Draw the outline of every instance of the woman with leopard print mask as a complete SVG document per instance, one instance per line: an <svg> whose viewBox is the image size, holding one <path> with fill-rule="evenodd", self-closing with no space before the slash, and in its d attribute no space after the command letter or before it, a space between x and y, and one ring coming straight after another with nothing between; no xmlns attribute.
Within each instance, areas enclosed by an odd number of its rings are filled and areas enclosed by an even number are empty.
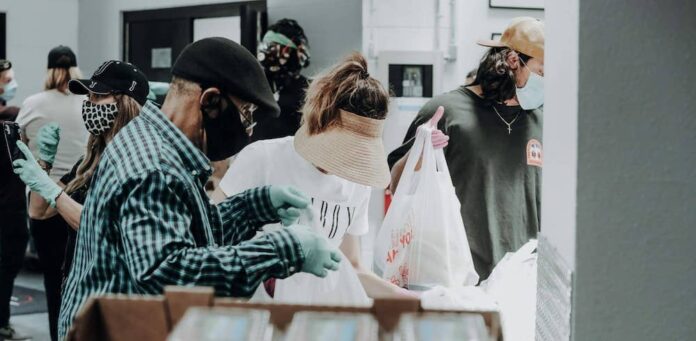
<svg viewBox="0 0 696 341"><path fill-rule="evenodd" d="M40 151L38 163L23 142L17 142L24 154L27 160L18 160L14 165L14 170L31 190L36 194L31 196L31 215L46 219L58 215L62 218L64 228L69 230L63 265L63 280L68 274L72 261L75 245L76 236L83 204L88 192L91 178L97 167L101 156L108 144L123 127L139 114L149 92L148 82L144 74L131 64L113 60L104 63L96 70L91 79L73 80L69 81L69 90L74 94L87 96L82 105L82 116L87 130L90 134L85 154L57 184L49 178L50 166L49 160L55 155L60 137L60 130L56 124L50 123L40 128L38 142Z"/></svg>

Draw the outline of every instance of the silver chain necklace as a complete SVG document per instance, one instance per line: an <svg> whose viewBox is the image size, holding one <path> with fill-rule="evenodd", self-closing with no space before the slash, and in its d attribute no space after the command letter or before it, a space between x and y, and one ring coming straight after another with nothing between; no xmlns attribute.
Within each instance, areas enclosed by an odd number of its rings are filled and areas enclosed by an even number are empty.
<svg viewBox="0 0 696 341"><path fill-rule="evenodd" d="M507 125L508 135L512 134L511 133L511 125L519 118L519 114L521 113L518 112L514 119L508 123L500 114L493 104L492 107L500 119Z"/></svg>

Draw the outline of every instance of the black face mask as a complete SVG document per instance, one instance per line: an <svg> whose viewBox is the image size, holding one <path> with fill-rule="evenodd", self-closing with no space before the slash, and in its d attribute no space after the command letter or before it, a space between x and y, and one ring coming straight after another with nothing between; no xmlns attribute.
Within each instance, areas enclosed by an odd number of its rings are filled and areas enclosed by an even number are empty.
<svg viewBox="0 0 696 341"><path fill-rule="evenodd" d="M239 111L234 103L226 99L223 99L217 109L218 113L217 118L211 118L208 113L211 107L202 107L201 110L203 114L203 127L206 133L206 155L212 161L220 161L236 154L248 144L250 139L242 124ZM222 112L222 101L226 102L226 109Z"/></svg>
<svg viewBox="0 0 696 341"><path fill-rule="evenodd" d="M302 68L297 54L297 50L293 48L285 47L275 44L273 44L259 52L257 56L264 69L264 71L269 81L273 82L277 86L285 86L289 81L298 77Z"/></svg>

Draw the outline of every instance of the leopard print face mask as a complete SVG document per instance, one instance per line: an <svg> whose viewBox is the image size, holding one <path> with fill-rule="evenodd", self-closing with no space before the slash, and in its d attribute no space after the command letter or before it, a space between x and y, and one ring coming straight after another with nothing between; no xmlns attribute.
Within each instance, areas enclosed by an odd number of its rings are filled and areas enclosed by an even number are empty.
<svg viewBox="0 0 696 341"><path fill-rule="evenodd" d="M84 100L82 108L82 115L87 131L93 135L98 136L109 130L113 126L118 109L117 105L115 103L101 104L95 104L88 100Z"/></svg>

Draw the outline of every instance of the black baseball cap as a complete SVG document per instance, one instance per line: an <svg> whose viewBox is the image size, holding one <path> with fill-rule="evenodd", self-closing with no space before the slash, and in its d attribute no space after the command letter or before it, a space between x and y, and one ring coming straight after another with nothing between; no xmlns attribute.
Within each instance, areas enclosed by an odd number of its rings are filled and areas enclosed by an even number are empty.
<svg viewBox="0 0 696 341"><path fill-rule="evenodd" d="M124 94L134 99L141 105L145 105L149 91L149 85L146 76L136 67L129 63L115 60L111 60L102 64L94 73L90 79L71 80L69 83L69 89L72 93L80 95L85 95L89 93L94 93L103 95L114 94Z"/></svg>
<svg viewBox="0 0 696 341"><path fill-rule="evenodd" d="M48 57L48 68L65 68L76 67L77 65L76 57L74 53L70 48L66 46L60 45L50 50Z"/></svg>
<svg viewBox="0 0 696 341"><path fill-rule="evenodd" d="M225 93L238 97L257 106L254 115L257 120L262 120L267 117L279 117L280 109L274 97L264 72L258 60L244 47L228 39L220 37L213 37L199 40L186 46L179 56L172 68L172 75L197 83L203 87L218 87Z"/></svg>

